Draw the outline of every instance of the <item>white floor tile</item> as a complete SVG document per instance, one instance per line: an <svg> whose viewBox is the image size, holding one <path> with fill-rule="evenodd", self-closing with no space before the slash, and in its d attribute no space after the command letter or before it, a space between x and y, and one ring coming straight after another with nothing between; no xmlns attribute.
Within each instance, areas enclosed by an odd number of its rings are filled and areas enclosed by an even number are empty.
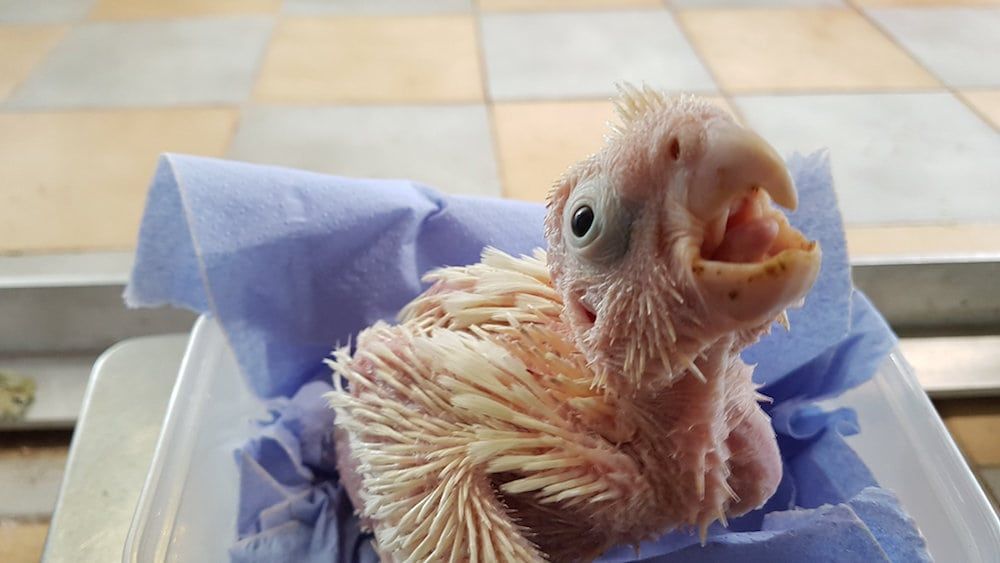
<svg viewBox="0 0 1000 563"><path fill-rule="evenodd" d="M945 223L959 221L1000 222L1000 136L952 95L942 94L905 94L741 97L735 98L749 125L758 131L782 153L809 152L823 148L830 148L836 187L846 222L855 224L924 223Z"/></svg>
<svg viewBox="0 0 1000 563"><path fill-rule="evenodd" d="M524 14L487 14L483 16L482 29L489 88L492 97L497 100L590 97L605 97L614 94L614 84L621 81L644 82L660 89L710 91L715 89L714 83L669 13L665 11Z"/></svg>
<svg viewBox="0 0 1000 563"><path fill-rule="evenodd" d="M462 106L254 107L247 110L228 156L238 160L281 165L346 176L413 179L447 192L497 196L500 191L486 110L482 105Z"/></svg>
<svg viewBox="0 0 1000 563"><path fill-rule="evenodd" d="M153 21L128 23L99 23L85 24L73 30L29 77L9 102L10 106L20 108L98 107L180 105L239 102L247 98L272 25L271 18L260 16Z"/></svg>
<svg viewBox="0 0 1000 563"><path fill-rule="evenodd" d="M1000 86L1000 7L994 8L919 8L870 10L870 14L909 51L949 85L963 87L989 87Z"/></svg>
<svg viewBox="0 0 1000 563"><path fill-rule="evenodd" d="M90 11L96 0L0 0L0 23L57 23L77 21L85 17Z"/></svg>

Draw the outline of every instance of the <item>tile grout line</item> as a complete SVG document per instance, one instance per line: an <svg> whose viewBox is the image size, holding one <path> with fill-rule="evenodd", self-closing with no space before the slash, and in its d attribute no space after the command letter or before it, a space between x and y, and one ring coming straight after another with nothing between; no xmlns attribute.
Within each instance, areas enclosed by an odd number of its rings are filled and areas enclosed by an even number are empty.
<svg viewBox="0 0 1000 563"><path fill-rule="evenodd" d="M256 100L250 98L240 102L206 102L165 105L138 105L96 106L78 105L54 107L4 107L0 104L0 115L55 114L63 114L83 112L106 113L121 113L145 111L241 110L247 107L261 106L289 108L316 108L333 107L356 108L393 107L476 107L497 102L490 100L458 100L454 101L422 100L339 101L335 102L318 101L295 102ZM728 101L740 97L786 97L844 95L919 94L952 93L948 88L937 88L832 90L817 89L801 90L750 90L734 92L720 88L716 90L665 89L667 93L685 93L705 97L724 97ZM503 104L571 103L605 102L614 96L587 95L573 96L563 97L520 97L501 100ZM992 92L997 89L986 88L980 90Z"/></svg>
<svg viewBox="0 0 1000 563"><path fill-rule="evenodd" d="M736 103L735 98L723 85L717 73L708 62L694 40L692 35L679 16L679 11L670 0L662 0L663 7L674 21L683 38L687 42L698 61L708 74L716 87L718 92L734 114L738 121L742 123L748 123L746 117Z"/></svg>
<svg viewBox="0 0 1000 563"><path fill-rule="evenodd" d="M236 118L229 133L229 137L220 158L227 158L232 148L238 134L244 123L244 117L247 109L255 104L255 95L264 71L264 67L278 28L282 21L284 1L278 9L269 14L272 24L265 40L257 57L257 64L250 83L249 91L242 101L231 106L237 111Z"/></svg>
<svg viewBox="0 0 1000 563"><path fill-rule="evenodd" d="M484 40L483 21L483 13L479 0L470 0L473 20L477 54L480 70L479 79L483 97L482 103L486 111L487 123L490 133L490 144L500 191L500 198L510 198L508 180L503 163L500 146L499 132L496 120L495 103L489 90L489 81Z"/></svg>
<svg viewBox="0 0 1000 563"><path fill-rule="evenodd" d="M475 27L477 48L480 65L480 74L479 78L483 92L483 102L468 102L469 105L485 105L491 135L493 155L502 194L506 194L507 186L500 153L499 138L496 121L495 103L490 94L488 86L488 72L486 64L482 28L482 11L478 3L473 2L472 9ZM249 96L242 103L222 105L166 106L155 106L145 109L166 110L213 108L237 110L237 116L226 147L226 153L230 149L233 141L242 123L245 108L256 104L253 94L263 71L264 62L276 29L280 23L281 11L270 15L275 20L261 53ZM739 113L740 109L734 102L736 96L721 85L712 67L706 63L688 31L677 16L680 6L675 9L665 0L663 4L674 19L683 35L715 84L719 93L729 104L733 111ZM28 109L28 111L72 111L76 110L115 111L125 111L144 108L117 107L108 108L84 108ZM851 1L847 5L852 7L893 42L902 48L895 39L870 18ZM967 106L978 116L983 117L966 99L941 80L944 90L959 98L960 102ZM786 95L835 94L839 92L783 92L770 95ZM902 49L933 77L940 79L904 48ZM373 104L359 103L346 105L415 105L411 103L401 102L397 104ZM745 95L769 95L767 92L752 92ZM865 91L850 91L841 94L859 94ZM72 23L66 33L75 28L78 24ZM537 101L534 99L516 100L526 102ZM60 38L54 45L58 45L64 38ZM984 118L988 126L993 124ZM540 101L564 101L560 100L538 100ZM26 80L18 84L19 88ZM290 104L296 107L302 104ZM600 99L598 98L580 98L584 99Z"/></svg>
<svg viewBox="0 0 1000 563"><path fill-rule="evenodd" d="M156 24L165 22L194 21L217 19L251 17L270 17L274 20L281 10L270 12L247 12L181 15L124 19L94 19L94 13L98 7L96 3L84 16L67 21L47 22L0 22L0 26L29 28L36 27L65 28L59 38L42 56L29 72L26 77L15 85L4 99L0 99L0 113L19 113L67 111L93 111L143 109L159 110L180 108L227 107L234 107L236 103L220 102L212 102L192 104L176 104L156 106L76 106L54 107L24 107L10 106L10 102L58 46L74 31L85 25L103 25Z"/></svg>
<svg viewBox="0 0 1000 563"><path fill-rule="evenodd" d="M236 118L229 132L224 148L220 157L225 158L231 148L243 120L243 115L246 107L253 104L253 98L257 83L263 71L264 62L278 24L279 11L241 14L219 14L169 17L161 18L144 18L121 20L93 19L96 3L85 16L74 21L49 25L65 27L63 34L41 58L24 79L18 83L4 99L0 101L0 115L51 114L83 112L175 111L198 110L235 110ZM92 24L108 24L125 25L137 23L153 23L233 17L270 17L272 25L258 55L254 74L251 80L250 90L243 100L238 102L206 102L153 105L138 105L90 106L84 105L52 107L25 107L11 106L9 102L58 46L71 33L83 25Z"/></svg>
<svg viewBox="0 0 1000 563"><path fill-rule="evenodd" d="M1000 124L995 124L982 112L975 107L961 94L957 87L953 86L935 72L900 41L885 27L880 22L870 15L864 7L858 4L857 0L844 0L845 4L853 11L872 26L883 36L910 58L914 63L931 76L939 81L943 89L968 109L991 129L1000 132ZM880 9L894 10L899 7L884 6Z"/></svg>
<svg viewBox="0 0 1000 563"><path fill-rule="evenodd" d="M3 99L0 99L0 112L6 112L10 110L10 103L38 69L42 66L47 59L66 38L71 33L78 27L76 22L71 23L43 24L43 26L56 27L60 27L64 28L58 39L45 51L39 59L19 82L15 84Z"/></svg>
<svg viewBox="0 0 1000 563"><path fill-rule="evenodd" d="M824 89L782 90L749 90L745 92L732 92L721 84L711 66L707 64L680 18L676 17L679 12L688 9L696 11L705 8L677 8L668 0L662 0L663 4L673 14L690 45L712 77L724 98L745 123L745 117L734 100L741 96L774 96L863 95L936 93L949 93L990 128L1000 131L1000 125L994 125L988 117L965 98L956 87L950 85L928 67L881 25L853 0L844 0L844 8L831 7L833 9L846 9L854 12L876 29L882 37L898 48L916 65L939 82L939 86L933 87L889 88L860 88L848 90ZM988 87L971 88L972 90L994 90ZM730 8L733 9L758 10L762 8Z"/></svg>

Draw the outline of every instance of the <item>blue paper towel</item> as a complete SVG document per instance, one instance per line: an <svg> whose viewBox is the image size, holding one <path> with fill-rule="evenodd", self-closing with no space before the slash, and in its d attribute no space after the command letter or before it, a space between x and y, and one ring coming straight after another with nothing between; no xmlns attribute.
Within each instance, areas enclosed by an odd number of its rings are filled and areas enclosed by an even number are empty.
<svg viewBox="0 0 1000 563"><path fill-rule="evenodd" d="M250 384L263 397L273 397L274 418L261 424L260 435L236 454L241 476L238 540L231 550L233 561L375 561L369 538L361 532L337 480L329 431L333 414L318 400L330 376L319 363L335 345L378 319L392 319L400 307L421 292L420 276L433 267L473 263L487 244L517 254L542 245L542 206L511 201L449 196L411 182L359 180L193 157L165 156L156 174L141 229L135 268L125 297L131 306L178 305L217 317ZM728 529L713 525L705 549L691 533L675 533L642 545L642 558L673 554L691 561L744 559L778 561L777 553L822 560L831 545L841 545L893 561L923 544L888 540L885 529L920 539L890 496L859 496L877 483L842 437L859 430L851 411L822 412L811 403L866 381L894 343L892 333L864 297L852 290L843 235L825 153L791 159L788 164L800 193L800 209L790 217L792 223L823 246L822 275L802 308L791 312L791 333L778 329L744 354L757 367L755 378L775 400L769 407L779 439L786 474L777 492L763 509L733 521ZM636 559L630 548L607 553L607 561ZM773 519L799 506L820 512L797 511L788 521Z"/></svg>
<svg viewBox="0 0 1000 563"><path fill-rule="evenodd" d="M262 396L291 395L308 379L332 346L377 320L393 318L399 309L421 291L420 275L434 266L475 263L485 245L494 245L516 253L528 253L542 243L541 226L544 211L539 206L513 201L447 196L411 182L359 180L193 157L163 157L152 186L142 225L132 279L126 291L126 301L133 306L178 305L217 316L252 387Z"/></svg>

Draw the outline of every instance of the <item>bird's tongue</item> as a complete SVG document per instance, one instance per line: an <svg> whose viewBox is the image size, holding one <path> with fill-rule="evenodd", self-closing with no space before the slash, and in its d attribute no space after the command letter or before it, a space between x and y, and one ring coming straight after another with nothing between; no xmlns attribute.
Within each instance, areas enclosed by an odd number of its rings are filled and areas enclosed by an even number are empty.
<svg viewBox="0 0 1000 563"><path fill-rule="evenodd" d="M736 263L748 263L759 262L765 259L779 232L779 226L777 221L769 217L760 217L748 221L731 228L728 228L721 243L714 253L712 259L718 261Z"/></svg>
<svg viewBox="0 0 1000 563"><path fill-rule="evenodd" d="M732 203L727 216L720 218L719 222L725 222L717 227L714 244L706 240L709 246L703 249L703 257L714 261L736 263L751 263L763 261L773 250L780 231L780 226L765 194L758 190ZM723 232L718 234L719 226Z"/></svg>

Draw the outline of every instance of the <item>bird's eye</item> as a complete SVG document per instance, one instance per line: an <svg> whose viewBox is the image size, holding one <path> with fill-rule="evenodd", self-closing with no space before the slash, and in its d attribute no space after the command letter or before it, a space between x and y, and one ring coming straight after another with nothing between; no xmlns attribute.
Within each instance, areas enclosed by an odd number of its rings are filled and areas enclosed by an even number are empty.
<svg viewBox="0 0 1000 563"><path fill-rule="evenodd" d="M589 205L582 205L574 211L571 221L571 228L574 235L578 238L583 238L590 230L594 222L594 213L592 209Z"/></svg>
<svg viewBox="0 0 1000 563"><path fill-rule="evenodd" d="M564 242L581 258L592 265L609 264L622 257L628 249L632 221L632 212L606 187L598 179L589 183L578 186L572 200L562 209L563 217L562 221Z"/></svg>

